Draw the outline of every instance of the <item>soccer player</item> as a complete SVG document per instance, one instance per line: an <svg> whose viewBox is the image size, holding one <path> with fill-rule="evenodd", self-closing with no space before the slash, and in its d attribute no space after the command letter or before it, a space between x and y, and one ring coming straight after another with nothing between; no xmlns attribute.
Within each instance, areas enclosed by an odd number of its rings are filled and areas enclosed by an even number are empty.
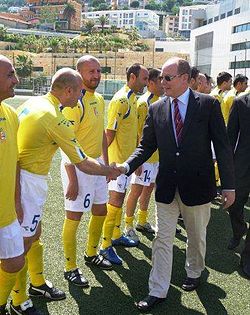
<svg viewBox="0 0 250 315"><path fill-rule="evenodd" d="M139 199L140 208L138 212L138 222L136 226L137 230L151 233L155 233L149 222L147 222L147 211L152 191L153 191L156 177L158 170L159 160L158 151L156 151L142 167L142 171L140 175L132 174L131 181L131 188L127 198L126 209L125 228L124 235L138 242L139 239L133 227L134 215L138 199ZM137 102L138 120L138 138L141 139L142 132L147 114L149 105L157 101L163 93L163 88L161 83L160 70L156 69L149 69L149 76L147 88L147 92L140 97Z"/></svg>
<svg viewBox="0 0 250 315"><path fill-rule="evenodd" d="M20 176L21 188L21 200L23 208L23 221L21 226L23 231L25 247L27 254L28 266L31 283L29 290L29 296L43 296L52 300L59 300L65 298L65 293L53 286L49 281L45 280L43 273L43 247L40 241L42 212L42 208L45 202L47 193L47 176L54 153L55 153L59 146L69 158L80 170L90 174L97 174L114 178L118 176L118 171L113 168L103 165L93 159L86 156L81 147L75 138L74 132L71 128L71 122L66 119L61 112L64 107L75 107L81 94L82 87L82 79L80 75L77 71L68 68L64 68L56 72L52 79L51 91L45 96L32 98L23 104L18 110L20 124L18 132L18 140L19 158L21 170ZM26 282L26 272L18 274L18 280L13 291L13 297L12 314L25 314L25 307L27 307Z"/></svg>
<svg viewBox="0 0 250 315"><path fill-rule="evenodd" d="M222 71L224 72L220 72L217 77L217 86L211 91L210 95L214 97L222 104L225 93L231 89L232 81L232 77L230 73Z"/></svg>
<svg viewBox="0 0 250 315"><path fill-rule="evenodd" d="M200 71L194 66L192 67L191 68L191 75L189 83L190 88L194 90L197 90L200 78L199 75Z"/></svg>
<svg viewBox="0 0 250 315"><path fill-rule="evenodd" d="M148 70L143 66L139 64L134 64L127 69L127 84L115 94L109 104L108 113L108 123L106 131L108 146L108 154L110 163L118 161L122 164L133 151L136 147L138 138L137 135L137 104L136 93L142 92L148 81ZM133 247L138 245L138 243L129 238L122 235L120 228L122 213L122 208L127 188L131 179L125 175L121 175L115 180L109 182L109 201L107 207L107 216L104 224L103 233L103 240L100 253L112 263L115 264L122 264L121 258L117 255L112 246L112 245L120 245Z"/></svg>
<svg viewBox="0 0 250 315"><path fill-rule="evenodd" d="M69 281L78 286L87 286L88 282L82 275L81 269L77 268L76 257L76 234L83 212L87 212L91 210L91 215L89 224L87 246L84 257L87 264L96 266L102 269L112 269L112 264L101 255L97 253L98 245L102 232L103 224L107 213L106 204L108 197L108 190L106 178L102 176L92 176L80 171L72 164L69 163L63 154L61 169L61 174L65 199L66 216L64 221L63 234L63 242L65 259L66 259L64 276ZM104 130L104 119L105 105L103 97L95 91L100 82L101 76L101 69L99 61L93 56L87 55L80 58L77 63L77 70L82 75L83 87L82 94L77 106L73 108L65 108L63 111L64 116L73 123L76 137L82 147L87 155L108 166L107 144L106 137Z"/></svg>

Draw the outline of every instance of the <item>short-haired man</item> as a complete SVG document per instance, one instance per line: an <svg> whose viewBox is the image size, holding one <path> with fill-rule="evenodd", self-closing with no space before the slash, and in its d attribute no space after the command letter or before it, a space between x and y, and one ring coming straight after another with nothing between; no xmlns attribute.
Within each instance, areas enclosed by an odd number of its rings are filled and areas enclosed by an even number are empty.
<svg viewBox="0 0 250 315"><path fill-rule="evenodd" d="M238 96L240 95L238 94L245 92L246 89L248 85L248 78L245 76L241 74L237 74L233 81L233 88L228 92L224 98L222 103L221 106L222 113L226 124L227 124L229 116L230 111L232 106L233 101L237 95Z"/></svg>
<svg viewBox="0 0 250 315"><path fill-rule="evenodd" d="M21 171L20 175L21 191L21 201L23 209L23 218L22 227L31 283L29 290L29 296L39 296L48 298L52 300L59 300L65 298L65 293L55 287L43 277L43 247L40 241L42 212L42 209L46 199L47 191L47 176L54 153L60 147L69 158L80 170L90 174L97 174L116 178L118 171L109 167L102 165L93 159L86 156L81 147L75 138L74 132L71 128L71 122L66 119L61 112L64 107L75 107L81 94L82 87L82 78L78 72L69 68L64 68L56 72L52 79L51 89L49 93L44 96L32 98L23 104L18 110L18 115L20 123L18 134L18 139L19 159ZM29 305L26 293L26 272L19 273L18 280L13 291L13 303L11 307L13 314L25 314Z"/></svg>
<svg viewBox="0 0 250 315"><path fill-rule="evenodd" d="M134 173L132 174L131 183L131 187L127 198L126 209L125 228L124 235L129 237L138 242L139 239L134 229L133 223L134 219L134 214L138 199L140 207L138 213L138 221L136 227L137 230L151 233L155 233L147 219L149 201L153 190L156 177L158 172L159 158L158 151L156 151L147 162L143 164L140 174ZM146 117L148 113L148 107L159 99L159 97L163 95L163 89L160 76L161 72L159 69L149 69L149 76L147 88L147 92L140 97L137 102L138 122L138 138L141 138Z"/></svg>
<svg viewBox="0 0 250 315"><path fill-rule="evenodd" d="M148 82L148 70L143 66L139 64L134 64L127 69L127 84L115 94L109 104L108 113L108 122L106 132L108 147L109 162L114 162L118 161L122 163L127 159L136 147L138 138L137 137L137 104L136 93L142 93L144 88ZM115 180L109 182L109 201L107 207L107 216L104 224L103 235L102 250L100 251L111 263L118 264L122 264L121 258L117 255L112 246L112 245L120 245L132 247L138 245L138 243L122 234L120 228L122 213L122 208L127 188L131 178L123 174Z"/></svg>
<svg viewBox="0 0 250 315"><path fill-rule="evenodd" d="M200 71L194 66L192 68L191 66L191 71L189 85L192 90L197 90L199 82L199 75Z"/></svg>
<svg viewBox="0 0 250 315"><path fill-rule="evenodd" d="M232 75L229 73L224 71L219 73L216 80L217 86L211 91L210 95L214 97L222 104L223 99L225 95L225 92L229 91L231 89L232 81Z"/></svg>
<svg viewBox="0 0 250 315"><path fill-rule="evenodd" d="M211 77L206 74L200 73L199 74L199 81L198 86L196 91L202 93L206 94L210 94L211 92L212 86Z"/></svg>
<svg viewBox="0 0 250 315"><path fill-rule="evenodd" d="M101 255L97 253L99 241L102 234L102 228L107 213L106 204L108 197L108 190L106 178L102 176L97 176L89 175L79 170L72 164L70 164L68 158L63 154L61 169L61 174L64 192L66 216L65 217L63 231L63 241L65 261L65 270L64 275L67 280L72 283L79 286L87 286L88 283L77 266L76 257L76 234L83 212L87 212L91 210L91 215L89 224L87 244L84 258L87 264L96 266L102 269L112 269L112 264ZM63 111L64 116L73 124L76 137L80 145L84 148L84 152L89 156L108 166L107 145L104 129L104 123L105 103L103 97L95 91L100 82L101 76L101 69L99 61L94 57L86 54L77 61L77 71L81 74L83 82L83 90L77 106L73 108L65 108Z"/></svg>
<svg viewBox="0 0 250 315"><path fill-rule="evenodd" d="M8 298L15 284L18 272L24 267L24 248L21 228L18 220L22 220L21 216L17 219L15 200L15 194L16 180L18 180L17 171L17 162L18 158L17 141L18 120L15 111L3 102L6 99L14 96L14 88L18 82L14 68L10 61L2 55L0 55L0 136L0 172L1 176L0 183L0 314L5 315L9 314L6 308Z"/></svg>

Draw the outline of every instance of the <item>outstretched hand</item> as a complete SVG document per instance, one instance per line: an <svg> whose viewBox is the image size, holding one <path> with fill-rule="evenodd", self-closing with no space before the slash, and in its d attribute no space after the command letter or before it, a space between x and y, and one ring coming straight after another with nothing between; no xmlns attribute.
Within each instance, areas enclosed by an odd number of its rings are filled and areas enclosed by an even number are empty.
<svg viewBox="0 0 250 315"><path fill-rule="evenodd" d="M228 191L222 190L222 203L223 209L227 209L229 207L234 203L235 199L235 191Z"/></svg>

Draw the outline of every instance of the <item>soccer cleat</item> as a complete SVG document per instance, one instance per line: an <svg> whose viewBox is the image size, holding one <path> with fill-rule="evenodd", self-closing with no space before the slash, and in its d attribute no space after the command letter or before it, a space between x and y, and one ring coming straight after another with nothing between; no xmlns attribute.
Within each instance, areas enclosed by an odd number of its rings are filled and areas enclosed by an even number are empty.
<svg viewBox="0 0 250 315"><path fill-rule="evenodd" d="M122 265L122 260L117 254L112 246L109 247L105 249L101 250L100 249L100 254L107 259L110 263L118 265Z"/></svg>
<svg viewBox="0 0 250 315"><path fill-rule="evenodd" d="M119 238L114 240L112 240L112 245L115 246L121 246L130 247L134 247L138 246L139 242L137 240L137 242L131 239L130 238L123 235Z"/></svg>
<svg viewBox="0 0 250 315"><path fill-rule="evenodd" d="M124 236L136 242L139 242L139 238L135 231L136 230L132 227L129 227L125 228L124 232Z"/></svg>
<svg viewBox="0 0 250 315"><path fill-rule="evenodd" d="M64 292L59 289L54 287L52 283L50 281L46 280L46 283L40 286L32 286L34 285L30 284L29 292L29 295L33 297L43 297L47 298L51 300L61 300L66 298L66 296Z"/></svg>
<svg viewBox="0 0 250 315"><path fill-rule="evenodd" d="M0 315L9 315L9 313L7 309L6 308L6 304L2 305L0 307Z"/></svg>
<svg viewBox="0 0 250 315"><path fill-rule="evenodd" d="M64 278L73 284L80 287L85 287L85 288L89 286L89 282L88 281L83 275L80 269L78 268L73 270L67 271L64 272Z"/></svg>
<svg viewBox="0 0 250 315"><path fill-rule="evenodd" d="M100 255L90 256L85 255L84 257L86 265L93 265L105 270L109 270L112 269L112 265L110 261L105 258L102 254L98 254Z"/></svg>
<svg viewBox="0 0 250 315"><path fill-rule="evenodd" d="M21 314L28 315L42 315L33 305L32 301L30 299L17 306L14 306L11 301L10 308L10 314L13 315L23 315Z"/></svg>
<svg viewBox="0 0 250 315"><path fill-rule="evenodd" d="M155 233L155 229L151 226L151 224L147 222L148 223L146 223L142 225L138 223L136 226L136 230L149 233Z"/></svg>

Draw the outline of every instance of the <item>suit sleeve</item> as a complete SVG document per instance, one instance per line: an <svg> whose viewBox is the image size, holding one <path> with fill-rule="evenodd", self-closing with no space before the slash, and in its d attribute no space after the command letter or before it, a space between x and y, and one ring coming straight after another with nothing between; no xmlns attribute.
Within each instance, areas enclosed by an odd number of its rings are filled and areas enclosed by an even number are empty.
<svg viewBox="0 0 250 315"><path fill-rule="evenodd" d="M147 161L152 154L156 151L157 147L157 143L156 139L154 123L153 118L153 113L152 106L150 106L149 109L149 113L146 119L145 125L143 131L142 138L139 145L136 149L134 153L130 156L126 162L127 163L129 164L130 169L128 175L127 173L128 176L133 173L136 169L146 161Z"/></svg>
<svg viewBox="0 0 250 315"><path fill-rule="evenodd" d="M236 99L233 103L229 117L228 125L227 127L227 131L229 139L231 145L233 150L235 150L239 134L240 129L239 122L239 110L238 105L239 107L239 101Z"/></svg>
<svg viewBox="0 0 250 315"><path fill-rule="evenodd" d="M219 102L216 99L211 106L211 110L209 122L209 130L214 147L217 161L219 169L220 179L221 179L222 189L235 189L234 169L232 149L229 142L223 117L221 111Z"/></svg>

